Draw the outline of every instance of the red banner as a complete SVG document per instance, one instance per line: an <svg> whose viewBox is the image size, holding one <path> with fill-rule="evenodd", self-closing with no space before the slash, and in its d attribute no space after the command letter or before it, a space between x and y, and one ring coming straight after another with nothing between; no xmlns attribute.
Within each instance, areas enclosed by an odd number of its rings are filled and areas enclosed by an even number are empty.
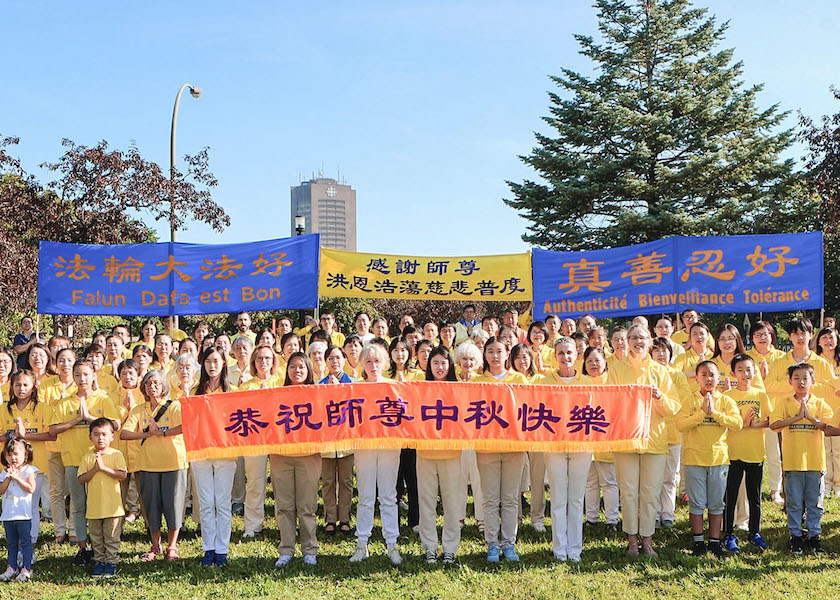
<svg viewBox="0 0 840 600"><path fill-rule="evenodd" d="M471 449L493 451L629 451L644 448L650 427L651 391L648 386L549 386L425 381L296 386L192 397L181 400L184 439L190 460L276 453L310 453L363 448Z"/></svg>

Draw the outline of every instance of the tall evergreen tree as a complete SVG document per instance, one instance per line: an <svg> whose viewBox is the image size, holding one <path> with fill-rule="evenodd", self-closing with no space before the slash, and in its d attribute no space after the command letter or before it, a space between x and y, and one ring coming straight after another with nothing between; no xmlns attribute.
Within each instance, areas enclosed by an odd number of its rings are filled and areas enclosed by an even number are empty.
<svg viewBox="0 0 840 600"><path fill-rule="evenodd" d="M514 198L504 200L530 222L523 240L546 248L572 250L617 246L648 241L675 234L712 235L749 233L766 227L765 218L784 204L785 190L792 182L792 161L782 161L778 155L794 141L791 131L777 131L784 116L775 105L763 111L756 108L756 97L762 86L744 86L742 62L734 62L732 49L720 49L728 24L718 25L705 9L692 8L688 0L596 0L601 39L577 34L581 54L594 61L593 77L566 69L553 79L560 93L550 93L550 115L543 119L553 130L552 135L536 134L538 145L522 160L536 171L542 181L508 182Z"/></svg>

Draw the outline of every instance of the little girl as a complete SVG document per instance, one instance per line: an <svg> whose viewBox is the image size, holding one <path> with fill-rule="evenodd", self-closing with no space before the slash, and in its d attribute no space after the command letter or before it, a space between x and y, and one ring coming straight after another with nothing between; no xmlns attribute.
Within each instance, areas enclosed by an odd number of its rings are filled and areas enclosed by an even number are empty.
<svg viewBox="0 0 840 600"><path fill-rule="evenodd" d="M11 438L6 442L1 459L6 468L0 475L0 494L2 494L2 518L8 544L8 568L0 577L0 581L28 581L31 577L33 553L31 533L32 505L34 501L33 494L37 486L36 479L39 470L30 464L33 458L32 446L24 440L17 438ZM23 563L18 573L18 551L21 551Z"/></svg>

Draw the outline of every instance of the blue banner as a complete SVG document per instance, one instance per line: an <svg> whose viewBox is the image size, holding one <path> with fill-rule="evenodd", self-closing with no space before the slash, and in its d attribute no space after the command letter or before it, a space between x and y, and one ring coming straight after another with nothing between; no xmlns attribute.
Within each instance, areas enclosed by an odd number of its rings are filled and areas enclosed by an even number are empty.
<svg viewBox="0 0 840 600"><path fill-rule="evenodd" d="M319 236L315 234L283 239L247 243L210 245L179 243L108 245L93 245L40 242L39 254L38 309L42 314L127 315L178 315L222 313L226 312L312 308L317 306L319 254Z"/></svg>
<svg viewBox="0 0 840 600"><path fill-rule="evenodd" d="M690 308L709 313L772 312L821 308L823 304L824 273L822 232L714 237L674 237L632 246L592 251L560 252L534 249L532 257L535 320L550 314L566 317L575 317L588 313L598 316L628 316L675 312Z"/></svg>

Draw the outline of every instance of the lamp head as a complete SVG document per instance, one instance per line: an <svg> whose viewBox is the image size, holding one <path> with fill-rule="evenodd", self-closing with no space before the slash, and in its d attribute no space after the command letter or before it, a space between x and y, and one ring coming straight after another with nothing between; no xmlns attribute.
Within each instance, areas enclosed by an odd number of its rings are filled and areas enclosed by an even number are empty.
<svg viewBox="0 0 840 600"><path fill-rule="evenodd" d="M190 86L189 91L190 89L190 93L194 98L198 98L200 97L202 93L202 89L196 86Z"/></svg>

